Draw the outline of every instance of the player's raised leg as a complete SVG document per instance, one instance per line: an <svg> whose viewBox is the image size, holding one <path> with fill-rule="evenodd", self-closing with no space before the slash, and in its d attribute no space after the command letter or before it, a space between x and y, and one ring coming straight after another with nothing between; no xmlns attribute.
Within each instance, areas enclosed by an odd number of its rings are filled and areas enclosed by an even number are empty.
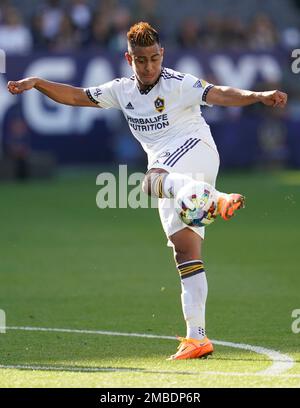
<svg viewBox="0 0 300 408"><path fill-rule="evenodd" d="M147 194L159 198L174 198L182 187L194 180L190 177L180 173L170 173L164 169L158 168L150 169L145 176L143 184L143 191Z"/></svg>
<svg viewBox="0 0 300 408"><path fill-rule="evenodd" d="M155 168L148 171L143 182L143 191L147 194L159 198L175 198L182 187L186 186L187 184L191 184L191 191L193 187L202 181L197 181L184 174L178 173L169 173L165 170L160 168ZM241 194L235 193L228 194L220 192L217 192L218 196L218 213L224 220L228 220L233 217L236 210L244 208L245 204L245 199Z"/></svg>

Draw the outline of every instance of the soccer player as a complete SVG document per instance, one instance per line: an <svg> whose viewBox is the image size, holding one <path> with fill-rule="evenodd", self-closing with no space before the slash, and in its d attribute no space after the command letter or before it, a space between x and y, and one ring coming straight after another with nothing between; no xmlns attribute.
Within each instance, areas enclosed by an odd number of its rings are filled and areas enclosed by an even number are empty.
<svg viewBox="0 0 300 408"><path fill-rule="evenodd" d="M287 95L277 90L261 92L255 92L224 86L215 86L191 75L175 71L162 66L164 50L161 46L158 32L148 22L139 22L131 27L127 34L128 50L124 55L134 74L131 78L119 78L98 86L85 89L57 83L34 77L8 82L8 89L13 95L34 88L55 101L66 105L105 108L115 108L122 111L133 134L141 144L148 156L148 170L143 181L143 192L159 198L159 210L161 221L169 243L173 247L175 260L180 277L182 290L181 297L183 313L187 328L186 338L179 338L180 344L176 353L169 358L172 360L205 357L213 352L213 345L206 336L205 327L205 307L208 289L206 276L201 254L201 249L204 233L204 227L188 227L183 223L170 203L182 186L188 183L196 183L206 182L215 187L219 164L219 155L209 128L201 114L200 105L245 106L259 102L272 107L284 107L287 101ZM231 218L236 210L244 206L244 198L239 194L228 194L220 193L218 197L218 212L224 220Z"/></svg>

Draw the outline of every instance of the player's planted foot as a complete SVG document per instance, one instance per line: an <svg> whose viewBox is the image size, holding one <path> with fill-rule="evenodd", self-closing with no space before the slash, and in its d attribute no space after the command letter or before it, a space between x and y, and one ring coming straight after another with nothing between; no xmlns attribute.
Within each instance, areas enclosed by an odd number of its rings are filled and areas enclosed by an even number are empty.
<svg viewBox="0 0 300 408"><path fill-rule="evenodd" d="M178 337L179 342L180 340L180 345L178 346L178 350L175 354L170 356L167 360L193 359L196 358L204 358L213 353L213 346L210 340L206 336L204 339L200 340L189 338L184 338Z"/></svg>
<svg viewBox="0 0 300 408"><path fill-rule="evenodd" d="M224 220L228 220L234 216L234 212L237 210L245 207L245 197L240 194L234 193L230 194L221 194L218 200L218 213Z"/></svg>

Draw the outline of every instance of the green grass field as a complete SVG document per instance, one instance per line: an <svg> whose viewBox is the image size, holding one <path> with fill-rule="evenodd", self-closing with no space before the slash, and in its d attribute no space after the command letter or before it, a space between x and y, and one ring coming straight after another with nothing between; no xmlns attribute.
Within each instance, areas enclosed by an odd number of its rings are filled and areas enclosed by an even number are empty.
<svg viewBox="0 0 300 408"><path fill-rule="evenodd" d="M180 302L180 282L155 209L97 209L95 199L99 188L95 183L97 172L86 172L61 176L50 182L33 182L26 185L0 184L1 233L0 237L1 309L5 310L8 329L5 334L0 334L0 387L300 387L300 335L292 332L292 311L300 308L299 242L300 220L300 173L290 172L272 174L252 173L219 175L219 190L243 192L247 198L247 208L229 223L219 219L208 228L204 249L204 257L209 285L209 294L207 306L207 329L209 337L217 341L214 355L206 360L166 361L167 357L175 352L178 343L174 339L139 337L80 332L84 330L169 336L184 335L185 329ZM258 349L249 350L226 345L221 342L241 343L280 352L271 356L266 351ZM75 329L79 332L21 330L19 327ZM289 361L283 361L287 354Z"/></svg>

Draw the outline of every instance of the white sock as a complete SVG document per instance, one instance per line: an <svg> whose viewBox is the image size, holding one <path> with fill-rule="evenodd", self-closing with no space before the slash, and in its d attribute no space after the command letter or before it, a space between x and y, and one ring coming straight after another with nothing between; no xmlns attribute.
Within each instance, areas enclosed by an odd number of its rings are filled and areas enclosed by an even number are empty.
<svg viewBox="0 0 300 408"><path fill-rule="evenodd" d="M160 198L174 198L177 194L181 187L195 180L190 177L179 173L152 173L151 176L151 195Z"/></svg>
<svg viewBox="0 0 300 408"><path fill-rule="evenodd" d="M179 272L181 275L181 289L182 287L181 299L183 312L187 328L187 338L192 338L200 340L206 337L205 328L205 307L208 290L206 275L201 261L191 261L178 265ZM197 272L195 269L197 266L197 262L202 265L202 270ZM183 277L184 274L190 276Z"/></svg>
<svg viewBox="0 0 300 408"><path fill-rule="evenodd" d="M192 178L183 174L177 173L169 173L165 177L164 176L162 188L163 186L163 192L164 196L168 198L172 198L176 196L179 190L185 185L195 180L192 179Z"/></svg>

